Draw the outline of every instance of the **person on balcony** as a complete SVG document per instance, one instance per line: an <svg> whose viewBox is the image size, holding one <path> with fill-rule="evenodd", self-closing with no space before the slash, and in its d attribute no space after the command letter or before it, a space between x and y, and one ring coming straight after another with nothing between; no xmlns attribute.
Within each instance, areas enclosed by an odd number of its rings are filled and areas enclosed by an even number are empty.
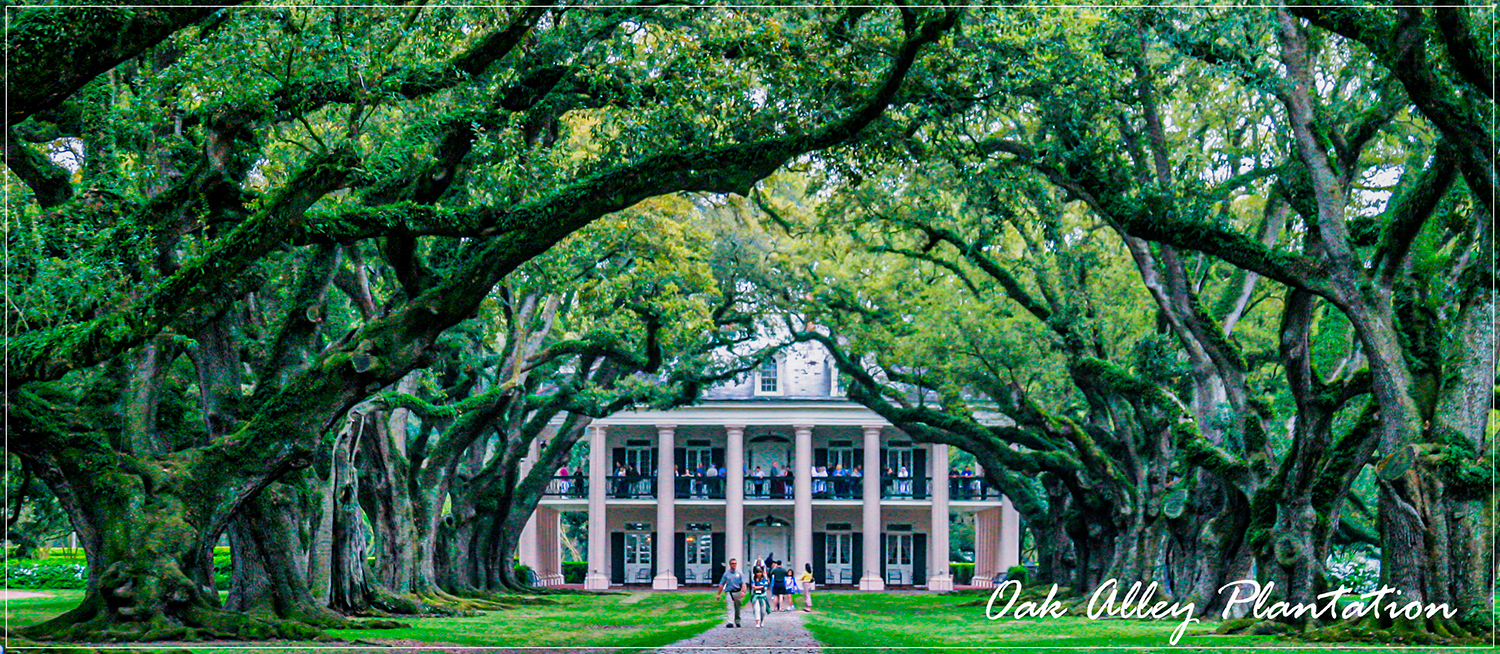
<svg viewBox="0 0 1500 654"><path fill-rule="evenodd" d="M613 489L613 496L617 498L626 497L628 493L628 480L629 468L623 463L616 467L614 474Z"/></svg>
<svg viewBox="0 0 1500 654"><path fill-rule="evenodd" d="M693 483L691 471L685 474L680 466L674 466L674 497L683 498L689 497Z"/></svg>
<svg viewBox="0 0 1500 654"><path fill-rule="evenodd" d="M899 469L897 473L898 483L898 494L908 496L912 494L911 474L907 467L903 465Z"/></svg>

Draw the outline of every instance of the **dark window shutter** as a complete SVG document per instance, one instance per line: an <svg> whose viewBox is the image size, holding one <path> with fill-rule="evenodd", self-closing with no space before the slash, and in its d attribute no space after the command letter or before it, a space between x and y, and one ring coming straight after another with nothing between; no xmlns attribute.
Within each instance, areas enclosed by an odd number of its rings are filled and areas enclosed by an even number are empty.
<svg viewBox="0 0 1500 654"><path fill-rule="evenodd" d="M674 448L674 461L678 471L685 473L689 472L687 468L687 463L686 448Z"/></svg>
<svg viewBox="0 0 1500 654"><path fill-rule="evenodd" d="M660 536L659 532L652 532L652 555L651 560L650 575L653 581L658 572L658 563L660 552Z"/></svg>
<svg viewBox="0 0 1500 654"><path fill-rule="evenodd" d="M611 535L611 567L610 576L612 583L619 584L624 584L625 565L624 563L625 557L624 546L625 536L624 532L613 532Z"/></svg>
<svg viewBox="0 0 1500 654"><path fill-rule="evenodd" d="M827 534L823 532L814 532L813 537L813 557L811 562L813 565L814 583L821 585L825 583L826 553L826 538Z"/></svg>
<svg viewBox="0 0 1500 654"><path fill-rule="evenodd" d="M711 462L716 468L726 466L726 452L725 448L716 447L711 449L711 455L710 453Z"/></svg>
<svg viewBox="0 0 1500 654"><path fill-rule="evenodd" d="M850 468L852 472L853 466L860 466L863 470L864 462L864 450L860 448L853 449L853 464ZM867 475L869 471L865 471Z"/></svg>
<svg viewBox="0 0 1500 654"><path fill-rule="evenodd" d="M925 584L927 577L927 534L917 533L913 535L913 573L912 584Z"/></svg>
<svg viewBox="0 0 1500 654"><path fill-rule="evenodd" d="M710 577L708 583L716 585L723 573L727 570L725 536L725 532L714 532L712 535L712 547Z"/></svg>
<svg viewBox="0 0 1500 654"><path fill-rule="evenodd" d="M851 560L852 564L851 574L853 583L857 584L864 574L863 557L863 540L862 533L856 532L852 534L853 551Z"/></svg>
<svg viewBox="0 0 1500 654"><path fill-rule="evenodd" d="M682 583L686 566L686 558L685 553L686 547L685 536L685 532L678 532L675 534L674 559L674 574L680 583Z"/></svg>
<svg viewBox="0 0 1500 654"><path fill-rule="evenodd" d="M828 448L816 448L815 453L814 466L828 466Z"/></svg>
<svg viewBox="0 0 1500 654"><path fill-rule="evenodd" d="M879 576L884 580L888 580L887 572L888 550L888 534L882 532L879 542L880 543L878 555L879 559Z"/></svg>
<svg viewBox="0 0 1500 654"><path fill-rule="evenodd" d="M883 447L880 450L880 464L881 474L884 475L884 470L889 466L888 457L888 450Z"/></svg>
<svg viewBox="0 0 1500 654"><path fill-rule="evenodd" d="M910 471L913 478L912 495L914 499L924 499L927 497L926 490L927 479L926 456L927 453L925 448L917 448L913 450L913 470Z"/></svg>
<svg viewBox="0 0 1500 654"><path fill-rule="evenodd" d="M613 448L613 456L614 464L610 472L611 474L625 464L626 458L626 449L622 447Z"/></svg>

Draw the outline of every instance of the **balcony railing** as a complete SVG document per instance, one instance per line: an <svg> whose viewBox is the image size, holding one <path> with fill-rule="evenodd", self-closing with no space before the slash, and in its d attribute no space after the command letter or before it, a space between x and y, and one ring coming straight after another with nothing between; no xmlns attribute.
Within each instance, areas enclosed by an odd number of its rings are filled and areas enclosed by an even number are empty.
<svg viewBox="0 0 1500 654"><path fill-rule="evenodd" d="M725 499L726 478L716 477L680 476L675 479L675 498L680 499Z"/></svg>
<svg viewBox="0 0 1500 654"><path fill-rule="evenodd" d="M616 499L657 499L657 477L653 475L608 476L605 480L608 497ZM816 499L862 500L865 477L832 476L812 478L812 495ZM765 477L746 476L744 480L744 495L746 499L792 500L795 496L795 478L791 476ZM931 498L932 477L890 477L881 480L881 498L897 500L925 500ZM725 499L727 478L721 477L682 477L675 478L675 498L680 499ZM1004 495L981 477L950 477L948 481L950 501L999 501ZM544 497L586 499L588 495L588 478L584 476L558 476L551 480L544 492Z"/></svg>
<svg viewBox="0 0 1500 654"><path fill-rule="evenodd" d="M655 499L657 495L657 479L655 475L626 475L622 476L613 476L608 479L609 487L608 496L617 499Z"/></svg>
<svg viewBox="0 0 1500 654"><path fill-rule="evenodd" d="M813 477L812 482L813 497L819 499L848 499L855 500L862 499L864 477L855 477L844 475L822 477Z"/></svg>
<svg viewBox="0 0 1500 654"><path fill-rule="evenodd" d="M744 480L745 486L744 494L746 499L784 499L789 500L794 498L795 481L793 476L756 477L747 475Z"/></svg>
<svg viewBox="0 0 1500 654"><path fill-rule="evenodd" d="M883 499L905 499L920 500L929 498L930 477L921 476L917 477L882 478L882 491L881 495Z"/></svg>
<svg viewBox="0 0 1500 654"><path fill-rule="evenodd" d="M984 477L970 477L956 476L949 479L949 492L950 500L957 501L996 501L1002 499L1003 495L999 490L990 486Z"/></svg>
<svg viewBox="0 0 1500 654"><path fill-rule="evenodd" d="M554 476L544 491L543 497L587 499L588 494L587 476Z"/></svg>

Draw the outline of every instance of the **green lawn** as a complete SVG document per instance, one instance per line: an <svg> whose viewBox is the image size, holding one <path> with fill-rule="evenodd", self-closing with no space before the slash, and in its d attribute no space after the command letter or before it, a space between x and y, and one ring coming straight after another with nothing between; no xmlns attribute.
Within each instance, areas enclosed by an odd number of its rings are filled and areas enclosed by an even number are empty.
<svg viewBox="0 0 1500 654"><path fill-rule="evenodd" d="M1171 633L1179 621L1099 620L1071 615L1056 619L986 619L985 606L963 606L988 595L969 594L965 595L915 593L885 594L853 593L825 593L815 596L816 613L810 614L807 625L812 634L827 647L899 648L928 647L930 652L958 652L980 647L1005 648L1004 652L1043 652L1059 648L1093 649L1106 646L1115 647L1146 648L1161 652L1202 651L1217 648L1303 648L1317 645L1268 636L1213 636L1214 624L1206 622L1190 625L1178 646L1169 645ZM1438 652L1442 649L1424 649L1412 651ZM1379 648L1380 652L1391 652L1394 648Z"/></svg>
<svg viewBox="0 0 1500 654"><path fill-rule="evenodd" d="M51 597L22 599L11 599L5 602L6 622L11 628L15 628L38 623L59 615L75 607L81 602L84 590L39 590L27 592L36 592L49 593Z"/></svg>
<svg viewBox="0 0 1500 654"><path fill-rule="evenodd" d="M445 644L504 647L514 646L629 647L654 647L669 644L700 633L722 620L722 606L709 592L637 593L606 595L557 595L557 605L519 607L511 610L486 612L474 618L402 618L411 628L371 630L331 630L330 635L347 640L399 645ZM75 607L83 591L58 590L49 598L9 600L7 617L12 628L38 623Z"/></svg>
<svg viewBox="0 0 1500 654"><path fill-rule="evenodd" d="M633 593L626 594L557 596L558 605L520 607L506 611L488 612L477 618L426 618L402 621L414 624L411 628L388 630L332 630L332 634L340 637L371 641L398 639L435 643L490 646L653 647L670 644L702 632L722 621L723 607L710 592Z"/></svg>
<svg viewBox="0 0 1500 654"><path fill-rule="evenodd" d="M907 648L912 647L950 648L955 652L985 647L1017 648L1021 651L1041 652L1056 648L1138 647L1181 652L1230 647L1309 647L1307 643L1262 636L1212 636L1212 624L1193 624L1179 647L1168 647L1169 635L1177 623L1125 620L1092 621L1072 616L1054 620L986 620L984 606L963 606L985 596L914 593L878 594L839 592L816 595L817 612L808 615L807 628L827 647ZM708 592L638 593L558 596L556 605L522 607L469 618L423 618L403 620L413 627L393 630L333 630L332 635L346 640L393 645L551 646L649 648L673 643L720 624L722 605ZM8 617L11 627L33 624L75 607L83 592L62 590L47 598L10 600ZM1421 652L1458 651L1427 648ZM290 646L294 643L260 643Z"/></svg>

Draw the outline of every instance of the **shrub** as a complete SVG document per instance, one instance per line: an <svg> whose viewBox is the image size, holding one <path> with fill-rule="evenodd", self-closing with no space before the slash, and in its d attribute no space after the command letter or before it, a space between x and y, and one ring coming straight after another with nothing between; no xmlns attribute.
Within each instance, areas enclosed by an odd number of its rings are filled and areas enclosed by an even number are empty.
<svg viewBox="0 0 1500 654"><path fill-rule="evenodd" d="M1008 568L1006 576L1006 580L1018 580L1023 586L1027 584L1029 580L1029 576L1027 568L1023 566L1018 565Z"/></svg>
<svg viewBox="0 0 1500 654"><path fill-rule="evenodd" d="M80 563L53 563L35 560L18 560L6 562L6 584L8 588L19 589L82 589L87 587L88 576L87 565Z"/></svg>
<svg viewBox="0 0 1500 654"><path fill-rule="evenodd" d="M84 589L87 584L87 565L81 549L51 548L42 559L12 559L5 562L7 587L15 589ZM215 585L220 589L228 589L232 577L232 564L228 547L217 547L214 553L214 569Z"/></svg>
<svg viewBox="0 0 1500 654"><path fill-rule="evenodd" d="M214 559L214 568L215 586L222 590L227 590L230 586L232 578L232 562L227 548L221 548L226 551L220 552L220 548L215 548Z"/></svg>
<svg viewBox="0 0 1500 654"><path fill-rule="evenodd" d="M516 564L514 569L516 580L535 585L535 581L532 570L527 564Z"/></svg>
<svg viewBox="0 0 1500 654"><path fill-rule="evenodd" d="M974 563L955 562L950 564L950 570L956 584L971 584L974 573Z"/></svg>
<svg viewBox="0 0 1500 654"><path fill-rule="evenodd" d="M564 561L562 564L562 572L564 579L564 583L573 584L579 584L583 583L587 573L588 566L586 561Z"/></svg>
<svg viewBox="0 0 1500 654"><path fill-rule="evenodd" d="M1374 591L1379 583L1380 569L1380 562L1361 548L1342 546L1335 546L1330 554L1326 563L1329 576L1342 587L1346 587L1357 593L1364 593Z"/></svg>

